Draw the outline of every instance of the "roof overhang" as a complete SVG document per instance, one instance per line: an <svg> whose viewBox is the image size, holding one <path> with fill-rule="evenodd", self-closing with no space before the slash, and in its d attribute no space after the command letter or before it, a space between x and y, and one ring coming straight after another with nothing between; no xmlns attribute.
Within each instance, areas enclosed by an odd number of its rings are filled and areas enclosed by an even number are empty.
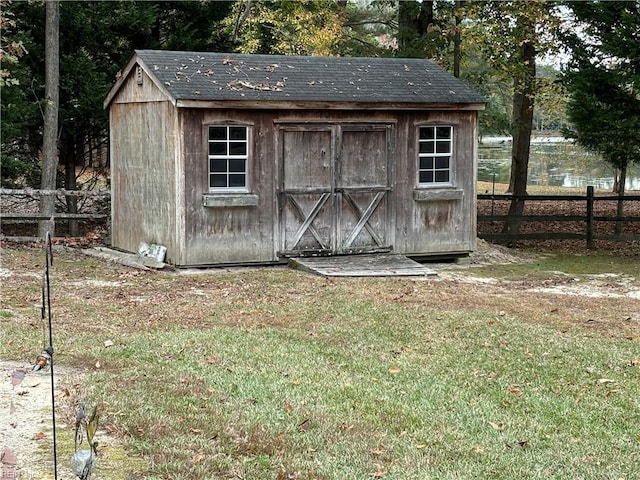
<svg viewBox="0 0 640 480"><path fill-rule="evenodd" d="M376 102L334 102L312 101L291 101L287 102L277 101L271 101L221 100L217 101L211 100L179 100L174 102L175 106L179 108L206 109L252 109L275 110L309 110L314 109L343 110L406 111L442 110L453 111L476 111L485 109L485 103L466 103L462 104L446 103L398 103Z"/></svg>

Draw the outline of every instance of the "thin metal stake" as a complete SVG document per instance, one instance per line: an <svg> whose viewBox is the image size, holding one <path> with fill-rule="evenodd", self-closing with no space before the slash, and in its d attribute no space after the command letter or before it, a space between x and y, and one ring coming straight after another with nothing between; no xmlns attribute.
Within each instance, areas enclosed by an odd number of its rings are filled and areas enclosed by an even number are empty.
<svg viewBox="0 0 640 480"><path fill-rule="evenodd" d="M45 273L46 295L46 308L48 315L49 339L49 345L46 350L50 357L50 369L51 391L52 413L53 441L54 476L54 480L58 480L57 457L56 421L55 412L55 398L54 375L54 354L52 328L51 298L50 289L49 267L53 264L53 259L50 232L46 232L45 255ZM43 288L43 313L45 308L44 301L45 297Z"/></svg>

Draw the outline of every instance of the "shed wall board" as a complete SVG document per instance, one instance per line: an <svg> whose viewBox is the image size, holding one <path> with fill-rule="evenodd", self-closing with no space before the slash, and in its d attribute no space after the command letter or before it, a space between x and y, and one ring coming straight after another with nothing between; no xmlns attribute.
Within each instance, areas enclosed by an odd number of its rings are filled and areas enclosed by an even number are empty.
<svg viewBox="0 0 640 480"><path fill-rule="evenodd" d="M184 265L196 265L216 263L269 262L277 260L275 256L273 223L275 218L273 141L268 135L273 129L270 112L236 111L232 110L212 111L186 109L181 111L184 135L185 247ZM205 205L204 194L209 195L207 156L207 125L230 123L250 126L249 192L245 194L210 193L210 206Z"/></svg>
<svg viewBox="0 0 640 480"><path fill-rule="evenodd" d="M111 140L112 152L111 177L112 187L112 241L114 246L125 250L135 252L140 242L161 244L167 247L167 260L172 263L176 258L175 231L175 204L176 190L174 170L176 153L174 123L175 110L169 102L112 104L110 113L111 119Z"/></svg>
<svg viewBox="0 0 640 480"><path fill-rule="evenodd" d="M151 102L164 102L169 99L165 92L161 91L148 74L142 69L139 74L136 66L129 73L127 78L123 82L122 87L118 90L117 95L113 98L112 103L128 103Z"/></svg>
<svg viewBox="0 0 640 480"><path fill-rule="evenodd" d="M399 143L407 150L397 156L402 165L398 167L407 173L403 185L397 185L398 224L399 234L398 251L410 255L440 254L450 252L470 252L475 248L476 226L476 203L475 199L476 177L476 112L440 112L427 113L410 118L401 126L407 130L403 133L408 141ZM418 151L417 126L429 124L454 125L454 180L452 186L433 188L429 187L417 189L417 163Z"/></svg>

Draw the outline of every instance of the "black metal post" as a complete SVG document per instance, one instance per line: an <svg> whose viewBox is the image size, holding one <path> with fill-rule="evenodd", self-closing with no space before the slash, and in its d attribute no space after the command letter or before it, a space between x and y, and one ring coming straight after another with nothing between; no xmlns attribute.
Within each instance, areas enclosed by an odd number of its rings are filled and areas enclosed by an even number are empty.
<svg viewBox="0 0 640 480"><path fill-rule="evenodd" d="M54 480L58 480L57 459L56 419L55 412L55 397L54 374L54 354L52 328L51 298L50 289L50 283L49 268L53 263L52 249L50 232L46 232L45 255L45 274L46 296L46 306L48 317L49 339L49 345L46 350L50 357L50 373L51 391L52 413L53 441Z"/></svg>
<svg viewBox="0 0 640 480"><path fill-rule="evenodd" d="M587 198L586 215L586 235L587 245L588 249L594 249L594 242L593 244L594 237L593 227L594 207L594 186L587 186L587 193L586 200Z"/></svg>

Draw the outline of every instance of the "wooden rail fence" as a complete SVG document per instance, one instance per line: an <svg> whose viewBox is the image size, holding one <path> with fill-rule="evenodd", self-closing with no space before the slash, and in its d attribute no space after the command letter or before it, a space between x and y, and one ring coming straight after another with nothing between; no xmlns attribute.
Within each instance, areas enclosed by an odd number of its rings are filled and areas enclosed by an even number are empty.
<svg viewBox="0 0 640 480"><path fill-rule="evenodd" d="M558 214L557 211L551 214L526 214L511 218L507 213L495 213L496 209L507 207L514 198L514 195L482 194L477 195L478 202L491 202L491 214L478 213L478 236L489 241L514 242L521 240L584 240L589 248L594 248L594 240L623 241L640 241L640 195L627 195L621 198L616 195L596 196L593 187L587 187L586 195L528 195L515 198L525 203L525 213L527 202L571 202L571 214ZM36 223L41 220L66 221L106 221L109 217L108 213L87 212L79 213L56 212L52 215L42 214L35 212L10 212L0 211L0 224L11 223ZM17 189L0 189L0 197L26 198L35 201L44 195L55 195L58 199L70 196L85 197L96 200L110 197L109 191L55 190ZM523 225L529 222L537 222L548 225L560 223L568 226L571 221L574 227L551 231L542 231L537 227L534 232L524 228L515 233L502 233L505 222L515 220ZM601 215L596 213L603 209L596 208L602 202L616 203L620 201L624 202L626 211L628 205L636 206L632 210L637 215ZM613 233L602 233L603 228L598 228L600 224L633 225L627 229L633 233L625 233L617 230ZM34 240L34 237L11 237L5 236L0 233L5 239L26 240ZM494 227L487 231L486 224ZM486 207L478 210L486 211Z"/></svg>
<svg viewBox="0 0 640 480"><path fill-rule="evenodd" d="M519 240L585 240L588 248L594 248L594 240L621 241L640 241L640 216L634 215L617 216L615 207L613 215L601 215L595 213L601 210L597 205L603 202L612 202L616 204L621 201L625 207L623 211L631 204L635 212L640 212L640 203L632 204L640 201L640 195L626 195L620 198L618 195L596 196L593 187L589 186L585 195L528 195L524 196L483 194L477 195L478 201L491 201L491 214L479 214L477 218L478 222L478 236L489 241L510 242L515 242ZM494 210L499 202L508 206L514 198L524 203L526 213L526 202L570 202L572 214L525 214L518 216L510 216L506 213L495 214ZM568 222L572 222L574 228L549 231L540 231L540 227L531 232L522 227L520 232L504 233L501 228L509 221L517 221L521 227L528 222L539 222L545 224L562 223L569 227ZM604 228L599 228L604 223L618 226L613 233L603 233ZM482 225L488 223L496 224L501 230L488 232ZM625 233L620 230L623 224L626 228L631 225L636 228L627 228L633 233ZM582 211L575 215L574 210Z"/></svg>
<svg viewBox="0 0 640 480"><path fill-rule="evenodd" d="M54 223L76 221L106 221L109 217L108 213L91 212L94 206L90 205L87 212L77 213L70 213L57 211L52 214L44 214L32 211L37 201L44 196L50 195L55 196L58 200L69 197L76 197L94 201L110 197L110 191L63 190L65 189L50 190L30 189L4 189L0 190L0 197L4 198L0 212L0 225L11 223L33 224L43 220L50 220ZM22 211L24 208L18 208L19 211L5 211L7 199L14 199L14 203L19 204L29 211ZM38 240L38 237L14 236L7 236L0 232L0 237L11 240L28 241Z"/></svg>

